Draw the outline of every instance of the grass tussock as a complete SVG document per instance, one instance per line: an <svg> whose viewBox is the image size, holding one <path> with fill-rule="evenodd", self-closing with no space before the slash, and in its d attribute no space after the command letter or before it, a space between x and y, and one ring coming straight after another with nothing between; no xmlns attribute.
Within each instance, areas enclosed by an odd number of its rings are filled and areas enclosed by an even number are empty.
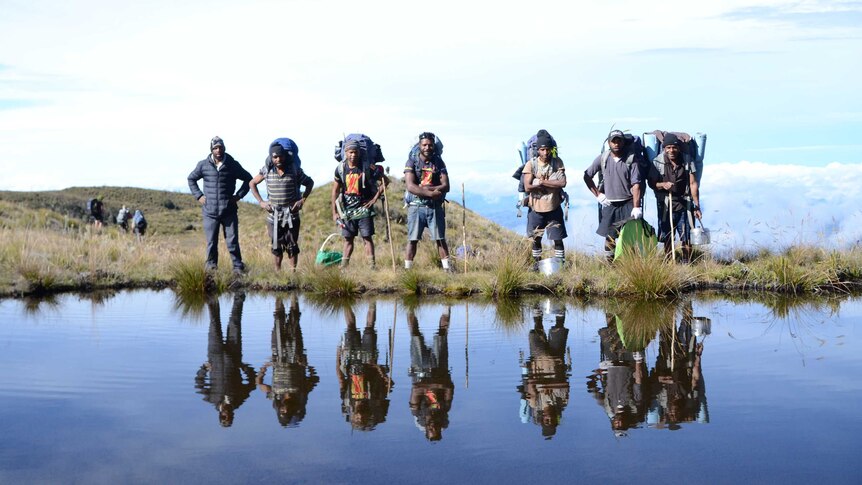
<svg viewBox="0 0 862 485"><path fill-rule="evenodd" d="M521 294L529 289L528 284L531 278L532 262L528 248L521 244L501 245L497 257L491 259L491 278L484 283L481 289L482 293L489 297L511 297Z"/></svg>
<svg viewBox="0 0 862 485"><path fill-rule="evenodd" d="M817 248L802 246L789 248L780 254L769 254L748 264L750 270L747 276L752 280L774 291L786 292L795 294L814 291L824 286L840 284L839 271L843 268L840 259L830 255L824 250Z"/></svg>
<svg viewBox="0 0 862 485"><path fill-rule="evenodd" d="M612 266L619 277L619 286L618 290L622 293L644 298L660 297L675 294L680 292L684 284L691 280L688 266L678 265L665 259L664 253L656 248L643 253L627 255L618 259Z"/></svg>
<svg viewBox="0 0 862 485"><path fill-rule="evenodd" d="M364 289L357 280L351 277L333 266L334 267L322 268L306 273L305 286L313 293L339 297L348 297L360 294Z"/></svg>

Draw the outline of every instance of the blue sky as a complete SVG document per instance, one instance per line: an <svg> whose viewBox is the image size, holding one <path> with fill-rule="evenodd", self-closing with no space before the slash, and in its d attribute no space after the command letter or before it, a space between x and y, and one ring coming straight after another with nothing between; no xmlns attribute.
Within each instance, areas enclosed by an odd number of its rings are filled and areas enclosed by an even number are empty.
<svg viewBox="0 0 862 485"><path fill-rule="evenodd" d="M593 202L579 179L612 125L637 133L659 129L709 133L703 204L717 212L708 213L707 227L729 227L750 236L752 222L788 221L789 227L803 226L804 210L813 211L811 231L841 231L852 241L850 221L859 218L862 196L845 180L858 172L862 102L858 89L862 55L862 1L633 2L528 2L496 5L470 1L412 2L178 2L40 1L0 0L0 144L3 148L0 189L25 190L57 189L77 185L116 185L182 190L194 162L206 156L210 137L223 136L229 152L251 170L259 168L271 139L287 135L298 142L306 171L319 181L328 181L334 167L330 149L343 133L365 132L381 144L392 168L398 171L414 136L424 130L434 131L442 138L453 183L482 198L480 206L511 206L516 143L543 127L557 138L567 166L573 203L588 210ZM586 211L582 223L569 230L590 243L594 223ZM751 244L734 235L729 244Z"/></svg>

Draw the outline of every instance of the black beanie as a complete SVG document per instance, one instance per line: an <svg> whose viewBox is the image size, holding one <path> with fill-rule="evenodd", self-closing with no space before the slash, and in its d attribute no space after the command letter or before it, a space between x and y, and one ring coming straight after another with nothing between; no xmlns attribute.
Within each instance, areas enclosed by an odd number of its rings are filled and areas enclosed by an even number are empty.
<svg viewBox="0 0 862 485"><path fill-rule="evenodd" d="M278 144L273 144L275 145L271 146L270 151L271 155L276 155L282 158L285 158L287 152L284 149L282 145Z"/></svg>
<svg viewBox="0 0 862 485"><path fill-rule="evenodd" d="M537 136L536 143L537 147L541 147L544 146L549 148L554 146L554 142L552 137L546 130L542 129L537 132Z"/></svg>
<svg viewBox="0 0 862 485"><path fill-rule="evenodd" d="M668 133L664 138L662 145L663 148L667 147L671 145L681 146L681 142L677 136L672 133Z"/></svg>

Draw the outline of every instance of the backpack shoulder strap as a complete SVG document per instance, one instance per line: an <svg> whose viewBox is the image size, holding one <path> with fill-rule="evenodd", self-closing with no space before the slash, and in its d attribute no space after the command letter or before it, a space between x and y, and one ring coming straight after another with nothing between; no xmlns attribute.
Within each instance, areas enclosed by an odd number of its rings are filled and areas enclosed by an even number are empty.
<svg viewBox="0 0 862 485"><path fill-rule="evenodd" d="M600 172L602 172L603 173L606 169L608 160L611 154L610 150L605 150L601 155Z"/></svg>

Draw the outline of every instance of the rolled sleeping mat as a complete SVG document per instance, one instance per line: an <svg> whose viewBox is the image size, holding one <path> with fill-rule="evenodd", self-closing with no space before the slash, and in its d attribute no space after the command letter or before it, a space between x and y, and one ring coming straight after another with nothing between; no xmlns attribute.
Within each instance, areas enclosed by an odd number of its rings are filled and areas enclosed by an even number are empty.
<svg viewBox="0 0 862 485"><path fill-rule="evenodd" d="M643 133L643 142L649 161L653 160L657 157L660 152L660 143L657 138L655 134L651 133Z"/></svg>
<svg viewBox="0 0 862 485"><path fill-rule="evenodd" d="M696 171L696 179L699 185L702 177L705 155L705 149L707 138L707 134L698 132L695 136L695 138L697 145L697 154L695 162Z"/></svg>

